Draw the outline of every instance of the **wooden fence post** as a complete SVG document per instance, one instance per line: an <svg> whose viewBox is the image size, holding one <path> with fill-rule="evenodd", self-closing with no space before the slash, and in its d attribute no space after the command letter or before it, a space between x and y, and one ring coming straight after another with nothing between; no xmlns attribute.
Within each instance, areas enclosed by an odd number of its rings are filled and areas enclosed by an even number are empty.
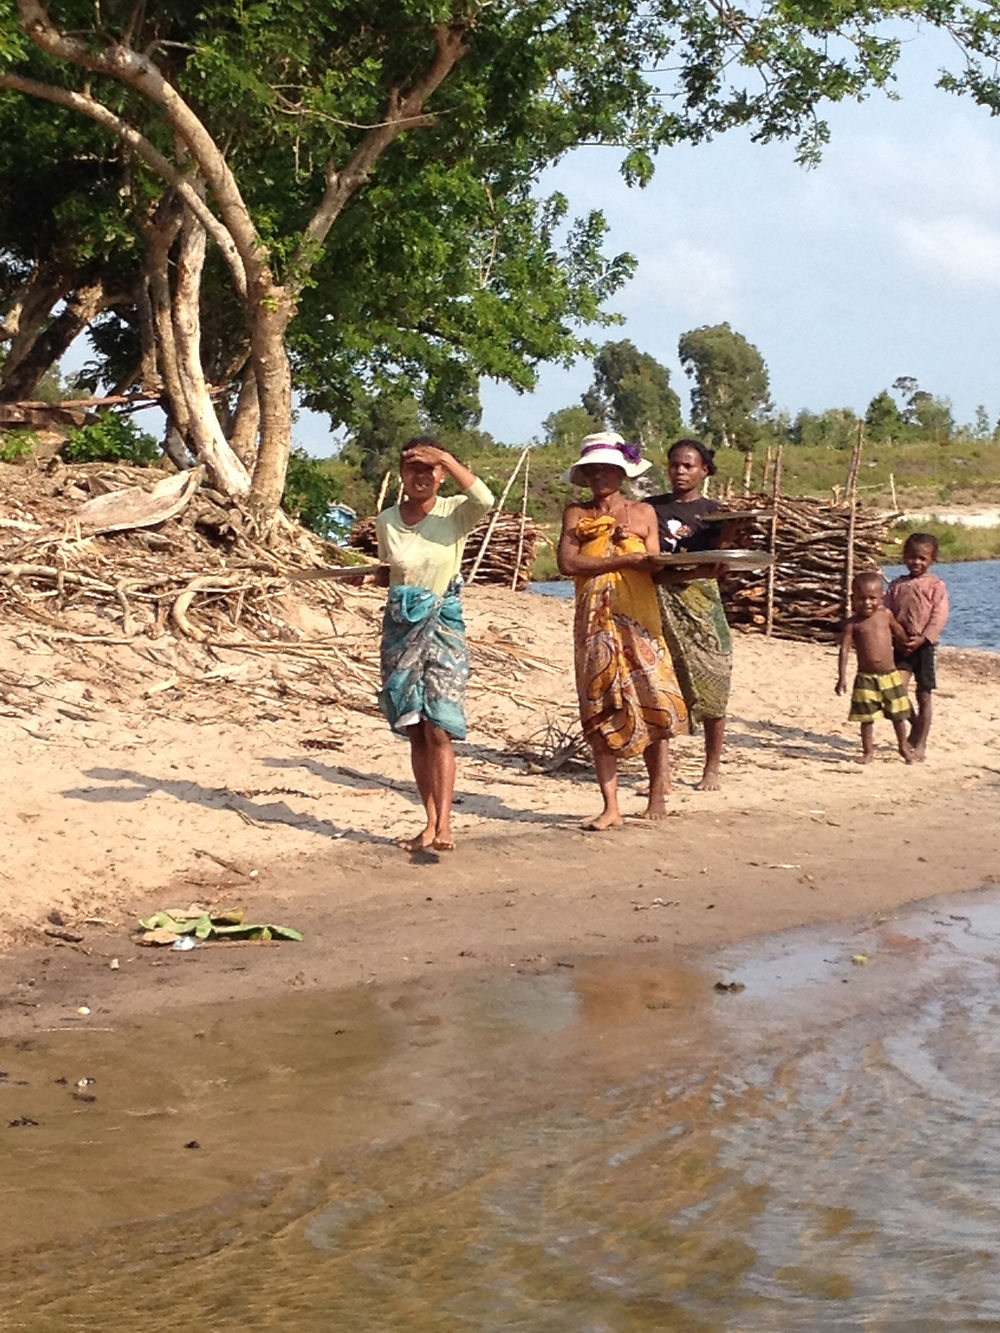
<svg viewBox="0 0 1000 1333"><path fill-rule="evenodd" d="M753 464L753 451L747 451L744 458L742 481L742 491L743 497L748 497L751 493L752 470Z"/></svg>
<svg viewBox="0 0 1000 1333"><path fill-rule="evenodd" d="M526 456L524 466L523 489L521 519L517 548L511 584L511 589L516 591L520 569L523 550L527 513L530 458Z"/></svg>
<svg viewBox="0 0 1000 1333"><path fill-rule="evenodd" d="M766 637L772 637L776 578L776 549L778 525L778 508L780 497L782 462L782 446L779 445L774 465L772 496L773 515L771 519L770 544L770 552L774 559L767 572L766 612L765 631Z"/></svg>
<svg viewBox="0 0 1000 1333"><path fill-rule="evenodd" d="M471 568L467 582L470 586L474 581L491 539L500 512L523 462L526 460L531 446L529 445L523 448L492 515L482 542Z"/></svg>
<svg viewBox="0 0 1000 1333"><path fill-rule="evenodd" d="M849 509L846 540L844 576L844 592L843 599L845 620L851 613L851 588L854 572L854 551L857 511L857 481L860 467L863 445L864 422L859 422L858 436L849 465L847 477L847 492Z"/></svg>

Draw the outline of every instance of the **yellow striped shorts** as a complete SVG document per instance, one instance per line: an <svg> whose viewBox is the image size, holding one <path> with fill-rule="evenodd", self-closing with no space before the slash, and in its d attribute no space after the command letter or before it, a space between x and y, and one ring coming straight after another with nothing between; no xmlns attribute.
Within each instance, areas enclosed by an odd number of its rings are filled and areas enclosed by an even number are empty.
<svg viewBox="0 0 1000 1333"><path fill-rule="evenodd" d="M848 722L870 723L880 712L891 720L907 718L911 712L906 687L898 670L882 674L856 673L851 694L851 706Z"/></svg>

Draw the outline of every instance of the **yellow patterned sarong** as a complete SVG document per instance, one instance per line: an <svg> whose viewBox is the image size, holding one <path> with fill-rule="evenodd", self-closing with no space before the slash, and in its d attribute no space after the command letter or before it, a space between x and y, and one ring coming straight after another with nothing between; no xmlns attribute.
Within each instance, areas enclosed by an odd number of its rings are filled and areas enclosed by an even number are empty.
<svg viewBox="0 0 1000 1333"><path fill-rule="evenodd" d="M848 722L869 723L881 713L890 720L907 719L911 711L906 687L898 670L885 673L857 673L853 683Z"/></svg>
<svg viewBox="0 0 1000 1333"><path fill-rule="evenodd" d="M649 575L635 570L618 570L575 579L576 601L574 632L576 678L584 736L589 740L598 733L610 751L622 759L640 755L650 744L687 731L687 711L661 632L660 612L654 585ZM613 516L580 518L576 528L582 555L598 557L646 550L642 539L629 534L615 541L617 525Z"/></svg>

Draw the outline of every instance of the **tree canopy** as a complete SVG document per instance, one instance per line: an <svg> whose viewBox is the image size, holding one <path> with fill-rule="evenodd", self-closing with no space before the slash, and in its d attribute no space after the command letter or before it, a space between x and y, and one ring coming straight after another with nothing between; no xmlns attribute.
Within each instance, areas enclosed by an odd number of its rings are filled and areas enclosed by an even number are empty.
<svg viewBox="0 0 1000 1333"><path fill-rule="evenodd" d="M584 409L597 422L610 425L626 436L646 446L662 442L680 429L680 401L670 385L669 370L648 353L640 352L630 340L604 343L594 358L595 381L583 398Z"/></svg>
<svg viewBox="0 0 1000 1333"><path fill-rule="evenodd" d="M714 326L703 326L682 335L679 341L678 354L685 372L693 381L691 392L693 425L718 446L735 445L744 449L751 449L756 438L758 425L769 404L769 381L767 369L760 351L725 322Z"/></svg>
<svg viewBox="0 0 1000 1333"><path fill-rule="evenodd" d="M821 106L889 84L903 33L884 20L924 18L948 28L970 59L944 83L996 109L1000 100L989 62L998 52L1000 17L988 3L842 3L803 9L773 0L749 10L705 0L635 6L616 0L323 0L204 0L166 0L155 6L124 0L8 0L0 11L0 122L14 153L0 225L7 307L2 333L44 361L43 336L58 347L62 304L92 328L103 379L161 390L174 428L225 490L249 497L263 518L276 507L289 452L292 374L309 401L337 422L359 423L372 392L414 393L435 417L473 421L480 374L530 389L540 363L571 359L588 347L579 330L604 318L606 303L632 270L629 257L603 255L604 221L595 211L574 221L565 198L538 193L545 168L578 145L614 145L628 183L646 183L659 150L743 125L759 140L791 139L801 160L814 160L826 137Z"/></svg>

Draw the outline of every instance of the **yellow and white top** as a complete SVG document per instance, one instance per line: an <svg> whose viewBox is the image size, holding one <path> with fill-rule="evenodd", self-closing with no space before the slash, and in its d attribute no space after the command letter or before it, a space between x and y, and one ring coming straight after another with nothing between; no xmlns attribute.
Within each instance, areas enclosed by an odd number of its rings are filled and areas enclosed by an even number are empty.
<svg viewBox="0 0 1000 1333"><path fill-rule="evenodd" d="M439 495L432 510L414 525L407 525L402 519L398 504L382 512L376 520L379 559L390 566L389 586L405 585L423 587L442 596L452 579L459 573L466 540L470 532L493 505L494 497L484 482L478 479L461 495L444 498Z"/></svg>

